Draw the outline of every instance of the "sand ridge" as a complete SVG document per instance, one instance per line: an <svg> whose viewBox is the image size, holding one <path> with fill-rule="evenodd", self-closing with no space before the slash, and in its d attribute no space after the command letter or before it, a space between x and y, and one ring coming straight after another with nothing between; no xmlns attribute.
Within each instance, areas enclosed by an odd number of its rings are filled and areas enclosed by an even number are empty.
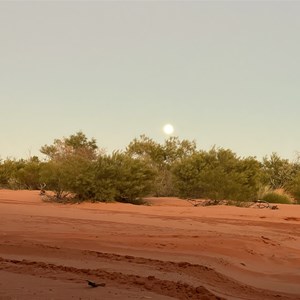
<svg viewBox="0 0 300 300"><path fill-rule="evenodd" d="M299 226L300 206L279 205L279 210L229 207L225 206L205 207L193 207L186 201L174 198L148 198L150 206L139 206L117 203L85 203L76 205L48 203L41 201L38 191L16 191L0 190L0 299L78 299L180 299L300 299L300 230ZM107 283L104 287L90 289L86 283L86 279Z"/></svg>

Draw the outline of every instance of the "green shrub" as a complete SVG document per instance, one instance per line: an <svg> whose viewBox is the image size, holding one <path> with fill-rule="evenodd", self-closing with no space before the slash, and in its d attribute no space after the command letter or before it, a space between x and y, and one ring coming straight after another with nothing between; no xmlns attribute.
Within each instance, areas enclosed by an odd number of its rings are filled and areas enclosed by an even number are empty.
<svg viewBox="0 0 300 300"><path fill-rule="evenodd" d="M262 200L266 201L270 203L278 203L287 204L291 204L291 200L287 195L275 193L276 192L270 192L266 194L262 197Z"/></svg>
<svg viewBox="0 0 300 300"><path fill-rule="evenodd" d="M209 151L201 151L183 159L174 164L172 169L175 187L177 189L179 197L186 198L201 198L215 200L220 200L251 201L256 200L260 185L260 164L255 159L250 157L242 159L230 150L213 148Z"/></svg>
<svg viewBox="0 0 300 300"><path fill-rule="evenodd" d="M290 182L286 185L286 189L292 196L297 204L300 204L300 172L298 171Z"/></svg>

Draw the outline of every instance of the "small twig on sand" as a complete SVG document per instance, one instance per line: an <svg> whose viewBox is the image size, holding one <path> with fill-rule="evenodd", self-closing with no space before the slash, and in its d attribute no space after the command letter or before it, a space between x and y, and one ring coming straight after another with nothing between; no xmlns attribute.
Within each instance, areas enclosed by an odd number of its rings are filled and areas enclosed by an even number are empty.
<svg viewBox="0 0 300 300"><path fill-rule="evenodd" d="M107 285L104 283L96 283L92 281L88 280L86 280L89 286L91 286L93 288L99 287L103 287Z"/></svg>

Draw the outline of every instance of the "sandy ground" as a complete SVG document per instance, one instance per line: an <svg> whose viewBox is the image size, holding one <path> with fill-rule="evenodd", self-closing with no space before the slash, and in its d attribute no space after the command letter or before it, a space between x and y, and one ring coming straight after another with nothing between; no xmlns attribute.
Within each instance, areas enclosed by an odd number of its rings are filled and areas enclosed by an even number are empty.
<svg viewBox="0 0 300 300"><path fill-rule="evenodd" d="M279 205L278 210L221 206L209 207L195 207L183 200L168 198L159 199L149 198L150 206L138 206L117 203L107 204L102 203L96 204L90 203L67 205L42 202L38 191L16 191L0 190L0 299L155 299L296 299L300 299L300 206ZM95 288L89 287L86 280L106 284Z"/></svg>

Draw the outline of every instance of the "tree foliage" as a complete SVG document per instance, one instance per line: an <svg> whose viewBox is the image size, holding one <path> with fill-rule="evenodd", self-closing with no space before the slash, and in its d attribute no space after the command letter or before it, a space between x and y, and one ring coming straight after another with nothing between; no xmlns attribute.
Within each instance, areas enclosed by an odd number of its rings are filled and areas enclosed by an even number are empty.
<svg viewBox="0 0 300 300"><path fill-rule="evenodd" d="M137 199L148 195L161 196L179 196L183 198L203 198L217 200L232 200L245 201L258 199L259 190L271 191L279 188L288 191L296 200L300 201L300 159L292 163L288 160L280 157L275 153L265 157L261 163L254 157L241 158L229 149L218 148L214 147L208 151L197 150L195 141L181 140L177 137L170 137L161 144L144 135L131 141L124 152L116 151L109 155L105 154L103 150L99 149L95 139L88 139L84 133L78 132L69 136L54 140L52 144L42 146L40 152L45 155L45 160L41 160L37 157L32 157L26 160L22 159L18 160L12 159L0 160L0 187L19 189L37 189L45 183L47 189L53 191L58 200L69 194L81 200L102 201L124 201L133 202Z"/></svg>
<svg viewBox="0 0 300 300"><path fill-rule="evenodd" d="M219 149L213 148L209 151L200 151L182 160L173 167L173 172L177 189L180 196L186 198L204 198L216 200L221 200L225 199L232 200L256 200L259 187L260 167L254 158L240 159L230 150L221 148Z"/></svg>
<svg viewBox="0 0 300 300"><path fill-rule="evenodd" d="M284 188L286 184L290 181L293 175L293 165L286 159L281 159L277 153L272 153L269 158L268 156L267 156L263 158L263 166L265 183L271 187L273 189L277 189Z"/></svg>
<svg viewBox="0 0 300 300"><path fill-rule="evenodd" d="M291 175L289 179L285 184L285 188L294 198L297 202L299 205L300 203L300 158L298 157L297 161L292 164L293 173L292 176Z"/></svg>
<svg viewBox="0 0 300 300"><path fill-rule="evenodd" d="M95 201L108 201L122 199L127 199L131 201L139 197L145 196L151 190L154 176L154 173L147 162L137 157L132 157L124 153L116 152L111 155L106 155L99 150L94 139L88 140L82 132L78 133L67 138L56 139L52 145L46 145L41 148L41 152L48 156L48 162L45 164L41 173L42 180L46 182L48 188L55 191L57 198L61 198L67 193L72 193L79 199L89 199Z"/></svg>
<svg viewBox="0 0 300 300"><path fill-rule="evenodd" d="M19 188L16 178L16 174L18 171L23 165L23 160L19 161L12 159L7 159L3 161L2 161L0 165L0 183L2 187L11 188Z"/></svg>
<svg viewBox="0 0 300 300"><path fill-rule="evenodd" d="M94 138L88 140L84 133L81 132L81 131L67 138L55 139L52 145L45 145L41 147L40 152L44 154L51 160L57 160L72 156L83 157L87 159L94 159L97 157L97 153L98 147Z"/></svg>
<svg viewBox="0 0 300 300"><path fill-rule="evenodd" d="M40 172L41 170L41 163L38 157L34 156L25 161L24 162L23 160L21 165L15 173L15 179L19 184L19 186L24 188L34 190L39 189L41 182Z"/></svg>
<svg viewBox="0 0 300 300"><path fill-rule="evenodd" d="M77 132L77 133L67 138L55 139L52 145L44 145L40 151L46 155L48 161L43 167L41 171L41 180L46 183L47 187L55 192L58 199L61 198L69 192L77 194L81 198L89 192L83 192L83 188L87 186L92 168L91 167L92 162L95 161L98 155L98 147L95 139L88 140L88 138L81 132Z"/></svg>
<svg viewBox="0 0 300 300"><path fill-rule="evenodd" d="M22 159L18 160L12 159L7 159L0 163L0 186L13 189L38 189L40 185L40 160L36 157L32 157L27 160Z"/></svg>
<svg viewBox="0 0 300 300"><path fill-rule="evenodd" d="M171 169L174 163L179 161L184 158L196 152L196 143L193 141L184 140L180 141L178 137L171 137L164 142L164 144L160 144L154 141L150 138L143 135L138 139L135 139L127 146L126 153L133 158L137 158L147 163L152 168L152 172L156 174L152 190L156 196L169 196L174 195L174 190L173 179Z"/></svg>

